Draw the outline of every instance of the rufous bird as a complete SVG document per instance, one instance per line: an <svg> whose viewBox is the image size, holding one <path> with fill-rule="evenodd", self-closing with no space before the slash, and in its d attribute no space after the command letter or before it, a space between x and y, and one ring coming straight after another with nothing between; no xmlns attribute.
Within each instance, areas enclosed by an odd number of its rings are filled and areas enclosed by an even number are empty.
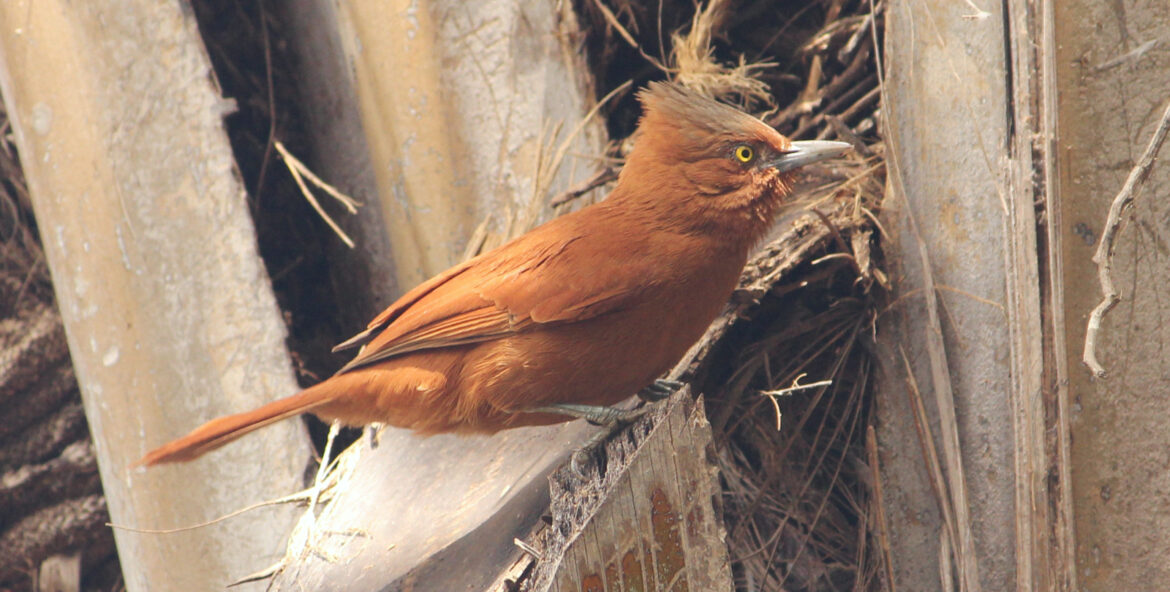
<svg viewBox="0 0 1170 592"><path fill-rule="evenodd" d="M490 433L514 427L555 423L581 416L604 418L609 407L654 384L699 338L727 303L752 247L767 232L790 193L796 168L842 154L850 145L841 142L791 141L755 117L674 84L652 83L638 95L644 108L630 153L614 189L606 200L550 221L504 245L459 264L411 290L374 319L363 332L336 347L334 352L362 346L360 352L335 375L298 393L244 413L218 418L147 454L138 464L147 465L190 460L266 425L305 412L348 425L383 423L430 435L441 432Z"/></svg>

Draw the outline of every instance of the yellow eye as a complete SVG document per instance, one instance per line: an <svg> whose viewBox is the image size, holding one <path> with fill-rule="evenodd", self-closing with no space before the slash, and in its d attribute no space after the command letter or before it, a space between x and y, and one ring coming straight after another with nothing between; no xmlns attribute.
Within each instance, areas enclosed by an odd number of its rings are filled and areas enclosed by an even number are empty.
<svg viewBox="0 0 1170 592"><path fill-rule="evenodd" d="M755 157L755 151L751 146L744 144L740 144L734 150L734 155L737 160L744 164L751 162Z"/></svg>

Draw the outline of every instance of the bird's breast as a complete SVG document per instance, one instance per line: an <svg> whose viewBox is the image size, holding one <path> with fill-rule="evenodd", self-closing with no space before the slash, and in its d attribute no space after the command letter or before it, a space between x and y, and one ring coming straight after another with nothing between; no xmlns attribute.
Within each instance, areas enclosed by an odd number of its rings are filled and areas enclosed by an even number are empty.
<svg viewBox="0 0 1170 592"><path fill-rule="evenodd" d="M481 409L484 417L468 419L473 423L480 421L492 426L502 421L506 427L553 421L548 416L523 414L521 410L558 403L613 405L636 393L676 363L702 334L727 302L740 269L732 264L730 270L710 269L706 275L689 274L674 281L651 284L627 307L583 321L550 325L474 346L469 352L457 389L466 409Z"/></svg>

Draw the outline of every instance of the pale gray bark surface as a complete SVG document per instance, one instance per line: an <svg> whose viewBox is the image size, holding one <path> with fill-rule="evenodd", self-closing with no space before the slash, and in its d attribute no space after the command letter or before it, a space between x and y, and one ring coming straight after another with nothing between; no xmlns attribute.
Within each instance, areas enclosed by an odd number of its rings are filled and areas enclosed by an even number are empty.
<svg viewBox="0 0 1170 592"><path fill-rule="evenodd" d="M1006 147L1009 142L1009 73L1005 70L1004 19L997 4L985 18L963 18L973 10L963 3L923 1L891 2L886 23L886 99L883 109L891 181L884 207L890 275L896 280L894 298L899 299L883 329L883 367L879 375L878 420L886 511L891 534L894 575L898 588L937 589L950 575L940 573L940 555L951 555L941 537L946 534L954 548L961 590L1005 590L1015 587L1015 527L1012 380L1012 314L1007 276L1013 228L1008 217L1015 200L1028 198L1008 191ZM906 371L907 363L931 417L931 428L942 469L944 514L933 491L915 426Z"/></svg>
<svg viewBox="0 0 1170 592"><path fill-rule="evenodd" d="M0 81L21 153L91 430L111 518L117 524L141 528L169 528L192 525L297 488L310 453L301 426L289 421L193 464L138 473L127 469L143 453L217 415L248 408L296 390L283 342L285 335L265 271L257 255L254 234L220 118L233 108L214 88L206 55L189 9L178 3L136 2L11 2L0 5ZM269 509L211 527L173 534L116 533L128 590L216 590L278 554L293 515L286 509Z"/></svg>
<svg viewBox="0 0 1170 592"><path fill-rule="evenodd" d="M1123 299L1104 321L1096 347L1108 376L1094 381L1081 361L1088 313L1102 298L1092 257L1106 225L1108 208L1146 145L1170 97L1166 90L1170 74L1158 49L1170 23L1165 14L1139 3L1010 2L1000 7L906 1L890 5L887 119L891 177L905 183L905 202L895 179L888 204L898 209L889 218L900 300L886 336L889 353L879 405L884 483L898 584L927 588L963 564L947 548L965 523L971 527L982 589L1092 590L1143 589L1169 576L1163 507L1170 482L1164 470L1167 353L1167 202L1162 198L1170 173L1158 162L1121 223L1112 273ZM939 385L952 387L971 517L963 521L954 493L954 464L944 459L936 472L924 461L909 404L895 395L911 390L898 347L903 347L926 402L935 401ZM931 416L935 447L944 458L946 417ZM921 303L935 297L939 311L932 313Z"/></svg>

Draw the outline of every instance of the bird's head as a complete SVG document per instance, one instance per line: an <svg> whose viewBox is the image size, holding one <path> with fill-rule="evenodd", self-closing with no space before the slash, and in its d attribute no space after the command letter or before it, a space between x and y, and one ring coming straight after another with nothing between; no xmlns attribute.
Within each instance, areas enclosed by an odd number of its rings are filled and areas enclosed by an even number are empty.
<svg viewBox="0 0 1170 592"><path fill-rule="evenodd" d="M842 154L850 145L845 143L822 141L791 141L755 117L675 84L654 82L639 94L644 111L634 138L634 145L621 175L618 188L624 200L635 202L671 224L741 237L753 242L768 230L778 210L790 192L795 171L802 166Z"/></svg>

